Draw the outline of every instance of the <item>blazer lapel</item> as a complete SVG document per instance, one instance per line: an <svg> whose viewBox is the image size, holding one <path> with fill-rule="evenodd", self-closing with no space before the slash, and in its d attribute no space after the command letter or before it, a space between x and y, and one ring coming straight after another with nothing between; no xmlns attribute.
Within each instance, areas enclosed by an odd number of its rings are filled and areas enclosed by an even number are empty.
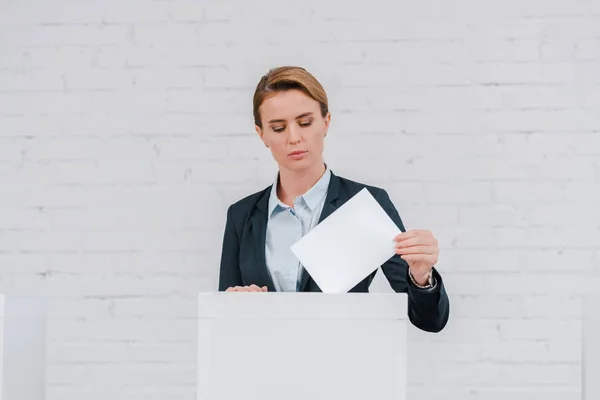
<svg viewBox="0 0 600 400"><path fill-rule="evenodd" d="M266 236L268 212L268 202L270 191L268 189L259 201L255 212L251 218L251 222L252 232L254 236L255 247L256 251L255 256L256 267L264 283L267 287L269 292L274 292L276 289L274 283L266 265L266 257L265 253L266 245Z"/></svg>
<svg viewBox="0 0 600 400"><path fill-rule="evenodd" d="M337 200L339 196L339 188L340 180L336 175L331 172L331 176L327 194L323 208L319 219L319 223L332 214L338 207ZM303 270L301 277L300 292L304 291L310 277L306 270Z"/></svg>

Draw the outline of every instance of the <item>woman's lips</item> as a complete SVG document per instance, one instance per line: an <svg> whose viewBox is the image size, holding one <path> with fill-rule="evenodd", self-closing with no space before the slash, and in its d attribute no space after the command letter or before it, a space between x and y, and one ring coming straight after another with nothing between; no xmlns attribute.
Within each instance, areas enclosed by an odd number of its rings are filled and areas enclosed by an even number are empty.
<svg viewBox="0 0 600 400"><path fill-rule="evenodd" d="M307 153L307 151L303 150L297 150L299 151L295 151L288 154L289 157L295 160L299 160L303 158Z"/></svg>

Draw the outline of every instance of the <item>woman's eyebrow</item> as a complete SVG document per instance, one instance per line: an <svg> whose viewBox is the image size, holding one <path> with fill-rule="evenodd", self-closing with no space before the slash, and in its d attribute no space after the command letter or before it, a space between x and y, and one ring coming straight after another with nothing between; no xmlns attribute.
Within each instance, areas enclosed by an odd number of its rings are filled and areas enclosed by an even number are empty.
<svg viewBox="0 0 600 400"><path fill-rule="evenodd" d="M301 114L296 117L295 119L299 119L310 115L315 114L312 112L308 112ZM272 119L274 120L269 120L268 123L274 123L281 122L285 122L285 120L281 119Z"/></svg>

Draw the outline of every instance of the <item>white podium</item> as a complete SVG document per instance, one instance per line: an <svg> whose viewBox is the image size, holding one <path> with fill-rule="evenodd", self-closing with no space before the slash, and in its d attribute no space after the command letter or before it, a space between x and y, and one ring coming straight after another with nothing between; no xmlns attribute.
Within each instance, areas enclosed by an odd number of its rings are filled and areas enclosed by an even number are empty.
<svg viewBox="0 0 600 400"><path fill-rule="evenodd" d="M338 294L308 293L200 293L198 305L198 374L197 400L229 400L233 399L258 400L356 399L405 400L407 379L407 295L358 293Z"/></svg>
<svg viewBox="0 0 600 400"><path fill-rule="evenodd" d="M36 298L0 295L0 400L41 400L45 398L46 384L46 325L45 304L42 299Z"/></svg>
<svg viewBox="0 0 600 400"><path fill-rule="evenodd" d="M583 363L582 368L582 386L583 384L582 392L584 400L596 400L600 399L600 295L589 295L584 298L583 305L583 328L582 359Z"/></svg>

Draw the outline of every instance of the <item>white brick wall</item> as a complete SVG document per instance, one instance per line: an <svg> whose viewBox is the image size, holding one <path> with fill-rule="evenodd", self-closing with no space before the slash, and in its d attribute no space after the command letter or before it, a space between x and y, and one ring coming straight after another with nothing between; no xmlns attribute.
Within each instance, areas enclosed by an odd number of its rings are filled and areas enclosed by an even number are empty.
<svg viewBox="0 0 600 400"><path fill-rule="evenodd" d="M299 63L314 73L329 91L333 119L326 145L326 160L337 174L387 188L407 226L433 229L441 242L440 270L444 273L451 299L451 321L439 336L411 331L410 392L413 398L566 400L580 399L580 295L600 280L600 0L578 0L366 2L327 1L277 2L151 0L114 2L60 0L56 2L0 0L0 293L47 293L58 299L55 322L50 326L49 399L195 399L195 293L215 289L226 206L235 200L270 183L276 167L252 129L251 94L260 76L271 66ZM380 275L373 290L389 290Z"/></svg>

